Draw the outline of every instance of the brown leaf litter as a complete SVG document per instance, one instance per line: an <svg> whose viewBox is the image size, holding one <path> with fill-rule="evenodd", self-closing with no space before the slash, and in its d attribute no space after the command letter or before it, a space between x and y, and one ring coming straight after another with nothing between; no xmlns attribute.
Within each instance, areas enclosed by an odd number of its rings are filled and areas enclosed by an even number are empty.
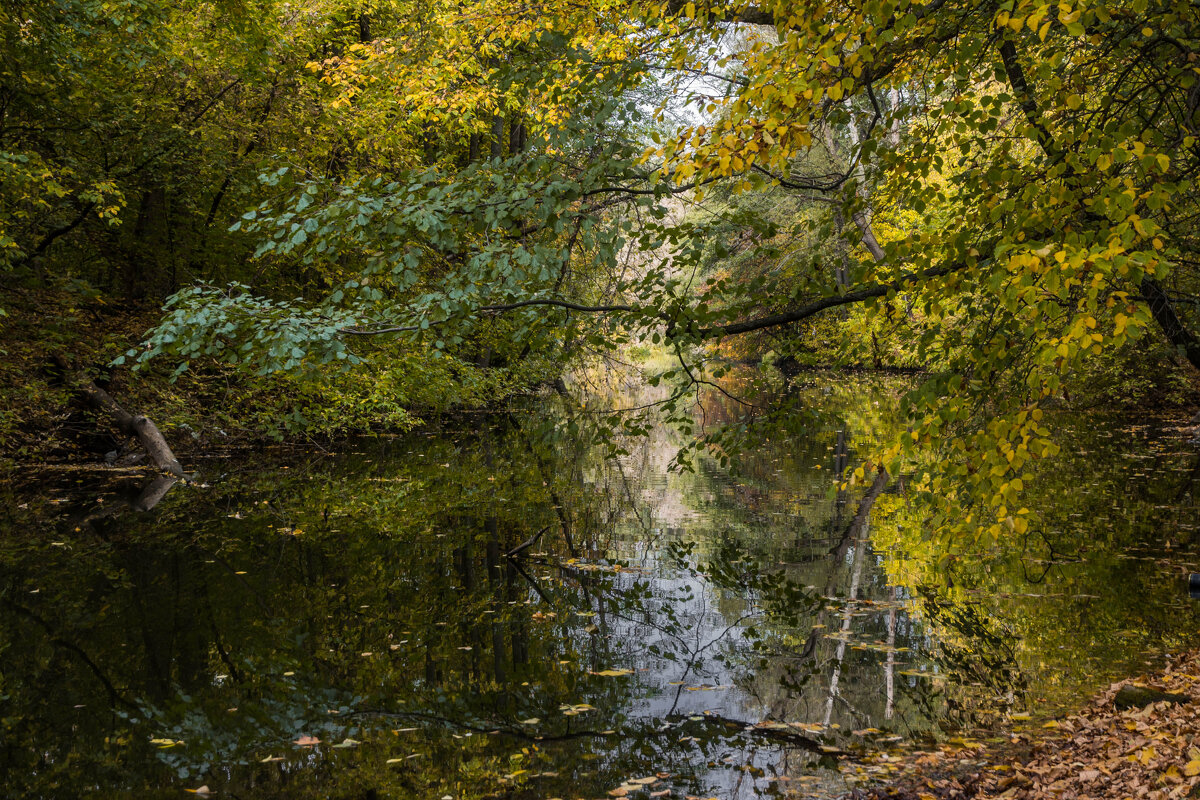
<svg viewBox="0 0 1200 800"><path fill-rule="evenodd" d="M855 791L851 796L860 800L1124 800L1172 800L1200 796L1200 677L1200 651L1174 657L1164 669L1152 676L1113 684L1082 711L1033 731L1012 735L1007 743L969 752L948 745L934 752L915 754L901 776L885 784ZM1120 690L1133 684L1189 697L1190 702L1161 700L1142 707L1119 710L1113 700Z"/></svg>

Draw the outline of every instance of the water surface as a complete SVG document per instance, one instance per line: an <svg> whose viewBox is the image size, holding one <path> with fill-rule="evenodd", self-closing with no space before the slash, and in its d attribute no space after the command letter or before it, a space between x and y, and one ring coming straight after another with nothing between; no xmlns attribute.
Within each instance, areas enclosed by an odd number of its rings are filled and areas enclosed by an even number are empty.
<svg viewBox="0 0 1200 800"><path fill-rule="evenodd" d="M549 436L542 421L566 419L556 403L456 422L397 439L356 443L339 452L284 450L205 461L203 486L147 486L148 478L61 470L17 478L5 491L0 541L0 783L6 796L180 797L201 786L236 797L645 797L655 792L723 798L836 794L866 776L862 755L992 731L1066 709L1109 680L1138 670L1157 653L1190 645L1198 618L1180 578L1196 566L1200 459L1176 432L1103 415L1062 417L1064 455L1038 476L1032 499L1042 523L982 555L932 541L895 483L881 494L833 491L833 477L894 426L898 383L842 380L803 387L804 430L771 436L729 466L701 457L691 473L667 470L683 439L663 427L626 442L619 458L589 441L586 411ZM708 423L730 410L705 408Z"/></svg>

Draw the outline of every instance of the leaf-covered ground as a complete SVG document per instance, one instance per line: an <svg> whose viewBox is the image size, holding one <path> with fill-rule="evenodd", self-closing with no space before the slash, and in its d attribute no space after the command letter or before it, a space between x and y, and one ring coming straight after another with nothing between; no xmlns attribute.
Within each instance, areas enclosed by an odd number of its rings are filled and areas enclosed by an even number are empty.
<svg viewBox="0 0 1200 800"><path fill-rule="evenodd" d="M1007 744L988 748L956 746L915 754L901 777L885 785L853 793L860 800L936 800L964 798L1030 800L1048 798L1090 799L1143 798L1158 800L1200 796L1200 672L1200 650L1173 658L1161 672L1112 685L1077 714L1050 722L1032 732L1012 735ZM1188 697L1188 702L1162 701L1121 710L1114 701L1120 690L1129 686L1148 687Z"/></svg>

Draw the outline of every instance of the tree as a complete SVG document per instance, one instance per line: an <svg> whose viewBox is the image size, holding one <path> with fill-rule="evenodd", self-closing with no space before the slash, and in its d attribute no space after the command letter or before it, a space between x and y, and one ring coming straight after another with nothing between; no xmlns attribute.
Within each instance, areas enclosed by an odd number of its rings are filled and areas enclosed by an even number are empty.
<svg viewBox="0 0 1200 800"><path fill-rule="evenodd" d="M354 179L275 172L266 183L291 189L286 201L260 204L243 222L265 237L259 252L327 264L356 253L364 265L338 289L298 304L249 294L198 288L181 296L145 356L212 354L273 369L346 358L346 342L365 336L401 334L439 349L458 347L503 315L513 345L581 342L606 347L636 337L667 342L680 364L667 378L684 380L667 407L723 369L706 369L702 349L724 338L789 326L836 308L860 305L876 318L900 319L932 375L908 399L909 430L849 477L854 482L873 468L915 473L914 485L947 529L994 535L1027 529L1030 512L1019 505L1029 461L1055 453L1043 411L1063 394L1065 377L1156 327L1179 355L1200 367L1200 352L1185 308L1195 292L1199 15L1186 1L1080 3L857 0L835 5L805 1L770 10L749 3L656 3L549 4L532 13L497 1L433 12L421 22L442 37L431 50L417 48L410 30L363 52L361 62L317 65L342 92L334 104L404 105L411 131L426 121L468 153ZM688 278L706 248L706 226L666 219L662 200L676 194L700 200L717 183L741 194L786 190L822 202L828 227L843 234L854 253L827 252L823 267L800 281L715 279L696 291ZM525 149L473 162L488 116L523 118ZM681 105L695 104L703 120L669 129L669 114ZM761 36L728 37L743 25L770 26ZM387 113L363 111L367 123L390 125ZM628 245L640 252L633 266L621 258ZM719 449L731 440L720 433L706 442Z"/></svg>

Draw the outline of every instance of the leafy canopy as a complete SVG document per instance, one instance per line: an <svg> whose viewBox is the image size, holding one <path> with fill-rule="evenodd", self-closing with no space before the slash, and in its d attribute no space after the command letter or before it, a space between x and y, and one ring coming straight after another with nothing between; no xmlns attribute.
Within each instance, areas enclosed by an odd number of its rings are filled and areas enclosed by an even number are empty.
<svg viewBox="0 0 1200 800"><path fill-rule="evenodd" d="M861 481L872 468L911 473L944 528L993 535L1026 530L1030 512L1020 504L1030 462L1056 452L1043 414L1090 361L1155 329L1182 356L1200 365L1200 348L1181 300L1195 290L1199 15L1188 1L1044 3L1034 0L859 0L778 4L653 2L545 3L535 8L490 0L467 6L374 5L393 26L355 47L307 65L361 154L356 169L279 169L265 175L266 199L234 226L259 237L258 257L312 265L343 280L328 291L285 301L266 292L202 288L181 294L144 356L213 354L270 370L348 358L359 337L392 334L441 349L462 347L502 318L514 347L608 347L636 338L665 343L679 362L666 376L694 389L722 370L705 362L706 347L730 337L793 325L844 306L860 306L901 331L933 375L908 398L909 429L850 477ZM716 188L731 195L786 192L818 208L817 223L834 234L805 273L694 281L711 227L665 213L671 204L699 203ZM718 449L732 441L716 432L706 443Z"/></svg>

